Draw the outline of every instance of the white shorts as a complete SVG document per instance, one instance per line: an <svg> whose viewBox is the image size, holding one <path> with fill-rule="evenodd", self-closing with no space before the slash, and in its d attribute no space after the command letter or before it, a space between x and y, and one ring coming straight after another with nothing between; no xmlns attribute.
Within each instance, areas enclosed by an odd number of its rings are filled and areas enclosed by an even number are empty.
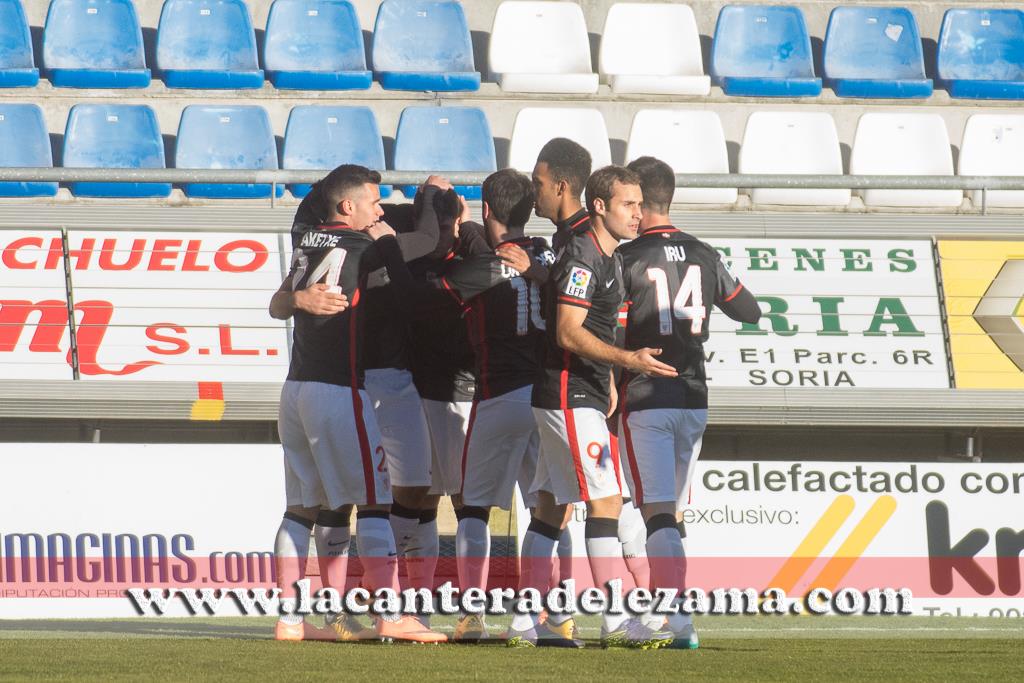
<svg viewBox="0 0 1024 683"><path fill-rule="evenodd" d="M388 462L392 486L429 486L431 482L431 460L430 437L420 397L415 387L411 373L406 370L390 368L368 370L364 373L366 390L372 400Z"/></svg>
<svg viewBox="0 0 1024 683"><path fill-rule="evenodd" d="M707 420L707 409L651 409L625 413L620 423L620 444L625 462L626 478L635 505L640 506L649 503L676 502L676 510L682 510L689 498L689 485L700 451Z"/></svg>
<svg viewBox="0 0 1024 683"><path fill-rule="evenodd" d="M463 402L446 402L423 399L422 403L428 426L432 445L432 482L430 493L438 495L449 495L458 494L462 487L462 455L465 442L469 419L473 404L471 401Z"/></svg>
<svg viewBox="0 0 1024 683"><path fill-rule="evenodd" d="M325 383L305 381L286 381L282 389L279 411L279 432L284 452L285 478L287 505L336 509L348 504L361 505L388 504L392 502L385 452L367 392Z"/></svg>
<svg viewBox="0 0 1024 683"><path fill-rule="evenodd" d="M532 482L536 466L539 437L530 402L533 387L529 385L496 397L477 402L471 413L461 465L463 503L470 506L510 508L514 488L521 470L526 470Z"/></svg>
<svg viewBox="0 0 1024 683"><path fill-rule="evenodd" d="M541 446L536 475L531 492L543 490L553 494L558 504L584 502L622 494L618 457L611 447L609 434L604 413L594 408L579 408L563 410L533 408L540 436Z"/></svg>
<svg viewBox="0 0 1024 683"><path fill-rule="evenodd" d="M535 431L529 447L520 464L516 480L524 506L529 509L538 507L538 493L531 490L535 478L540 448L540 440L539 433L536 429L536 422L530 411Z"/></svg>

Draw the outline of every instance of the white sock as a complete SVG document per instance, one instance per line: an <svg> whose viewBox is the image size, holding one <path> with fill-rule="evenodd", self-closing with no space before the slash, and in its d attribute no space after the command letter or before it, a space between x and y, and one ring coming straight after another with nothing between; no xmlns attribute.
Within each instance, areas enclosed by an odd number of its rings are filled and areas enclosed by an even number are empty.
<svg viewBox="0 0 1024 683"><path fill-rule="evenodd" d="M618 538L617 530L618 526L616 519L589 517L586 523L586 547L591 570L596 586L607 592L607 583L614 579L622 579L623 596L633 587L632 579L627 570L622 555L622 546ZM624 611L620 614L604 613L604 625L607 632L613 631L620 627L631 615Z"/></svg>
<svg viewBox="0 0 1024 683"><path fill-rule="evenodd" d="M278 586L281 590L282 613L280 617L281 621L290 624L300 623L303 619L302 615L291 613L297 605L295 582L305 577L305 565L308 558L312 521L307 524L297 521L298 517L286 516L282 520L275 538L274 550L277 567Z"/></svg>
<svg viewBox="0 0 1024 683"><path fill-rule="evenodd" d="M436 511L430 511L433 515L421 513L420 520L414 532L408 542L405 552L407 576L411 587L416 588L427 588L433 591L435 575L439 552L439 540L436 519Z"/></svg>
<svg viewBox="0 0 1024 683"><path fill-rule="evenodd" d="M660 515L651 518L651 526L656 528L647 538L647 549L651 567L651 580L653 588L674 588L681 593L685 588L685 553L678 528L669 519L657 520ZM678 631L691 621L690 615L676 614L668 617L670 629Z"/></svg>
<svg viewBox="0 0 1024 683"><path fill-rule="evenodd" d="M336 589L343 595L346 587L348 560L351 536L350 526L328 526L318 523L313 530L322 585Z"/></svg>
<svg viewBox="0 0 1024 683"><path fill-rule="evenodd" d="M553 559L556 543L555 539L529 528L525 535L521 551L521 565L520 588L535 588L540 591L542 599L548 590L552 571ZM530 613L524 614L515 613L512 620L511 629L522 631L533 628L537 625L539 615Z"/></svg>
<svg viewBox="0 0 1024 683"><path fill-rule="evenodd" d="M414 511L402 509L398 515L393 510L389 517L391 527L393 531L396 549L400 555L405 556L409 544L416 532L419 524L419 511ZM413 516L406 516L411 513Z"/></svg>
<svg viewBox="0 0 1024 683"><path fill-rule="evenodd" d="M619 529L618 536L622 544L624 561L638 587L650 588L650 571L647 555L646 545L647 541L647 530L641 512L630 502L624 502L619 521Z"/></svg>
<svg viewBox="0 0 1024 683"><path fill-rule="evenodd" d="M553 576L552 584L567 580L574 576L573 565L575 559L573 555L574 551L571 533L568 527L561 531L557 545L557 551L558 561L555 566L558 574L557 578Z"/></svg>
<svg viewBox="0 0 1024 683"><path fill-rule="evenodd" d="M357 535L359 554L364 569L364 583L371 592L379 588L391 588L398 591L397 556L393 531L387 518L359 513L357 517Z"/></svg>
<svg viewBox="0 0 1024 683"><path fill-rule="evenodd" d="M488 524L484 520L474 517L463 517L458 524L456 538L456 550L457 566L460 588L462 592L471 587L476 587L486 590L490 549L490 534Z"/></svg>

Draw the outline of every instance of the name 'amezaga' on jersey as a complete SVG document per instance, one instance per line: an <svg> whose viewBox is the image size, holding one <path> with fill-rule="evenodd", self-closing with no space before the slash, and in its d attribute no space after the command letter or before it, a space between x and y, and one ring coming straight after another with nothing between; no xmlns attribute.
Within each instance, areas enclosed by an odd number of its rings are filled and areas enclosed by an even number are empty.
<svg viewBox="0 0 1024 683"><path fill-rule="evenodd" d="M709 337L710 306L716 305L733 319L745 319L759 316L756 300L729 272L713 247L671 226L650 229L617 250L621 255L627 312L624 347L631 350L647 347L664 350L657 359L672 366L680 373L676 378L651 377L624 372L620 386L620 400L628 411L662 408L707 408L707 391L703 344Z"/></svg>
<svg viewBox="0 0 1024 683"><path fill-rule="evenodd" d="M411 291L412 280L404 263L398 241L392 236L382 237L375 242L367 233L338 224L326 224L296 236L290 275L294 292L319 283L326 284L348 297L349 307L342 312L329 315L318 315L299 310L295 310L292 356L288 376L288 380L321 382L358 388L363 388L362 344L363 340L363 294L369 273L386 266L393 283Z"/></svg>

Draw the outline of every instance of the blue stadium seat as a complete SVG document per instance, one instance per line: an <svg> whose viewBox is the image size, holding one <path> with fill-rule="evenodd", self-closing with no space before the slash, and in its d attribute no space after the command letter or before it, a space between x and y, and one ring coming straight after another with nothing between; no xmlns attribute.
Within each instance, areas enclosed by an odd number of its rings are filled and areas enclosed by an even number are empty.
<svg viewBox="0 0 1024 683"><path fill-rule="evenodd" d="M129 0L52 0L47 16L43 40L43 64L53 86L92 88L113 88L148 87L151 79L150 69L146 69L142 33L133 3Z"/></svg>
<svg viewBox="0 0 1024 683"><path fill-rule="evenodd" d="M203 105L189 105L184 110L179 124L174 166L181 169L278 169L278 161L276 144L268 115L262 107L253 105L221 106ZM271 193L272 184L191 183L184 186L185 195L192 197L225 198L268 198ZM282 196L284 188L278 184L276 196Z"/></svg>
<svg viewBox="0 0 1024 683"><path fill-rule="evenodd" d="M0 0L0 87L35 86L39 80L39 71L35 68L30 30L20 0Z"/></svg>
<svg viewBox="0 0 1024 683"><path fill-rule="evenodd" d="M475 70L472 45L467 22L461 4L453 0L385 0L379 7L375 25L372 56L373 68L382 87L386 89L429 91L478 91L480 84L480 74Z"/></svg>
<svg viewBox="0 0 1024 683"><path fill-rule="evenodd" d="M318 90L368 89L372 82L372 74L366 67L365 48L359 21L354 8L349 0L275 0L271 7L267 23L264 46L264 60L268 78L276 88Z"/></svg>
<svg viewBox="0 0 1024 683"><path fill-rule="evenodd" d="M933 90L932 81L925 76L923 49L917 24L910 10L899 7L858 6L854 7L837 7L831 11L824 46L824 78L839 97L888 98L906 98L929 97Z"/></svg>
<svg viewBox="0 0 1024 683"><path fill-rule="evenodd" d="M495 148L489 124L483 112L476 107L454 107L412 106L404 109L401 115L396 136L394 160L394 170L447 171L496 171ZM480 199L480 186L456 186L457 191L468 199ZM416 186L401 186L401 190L408 198L415 195Z"/></svg>
<svg viewBox="0 0 1024 683"><path fill-rule="evenodd" d="M375 116L370 108L362 106L322 106L305 105L294 107L289 115L282 152L282 169L305 169L330 170L344 163L358 164L380 171L385 170L385 160L382 140ZM310 184L292 184L289 188L294 196L303 198L310 190ZM385 197L391 194L391 186L381 186L381 195Z"/></svg>
<svg viewBox="0 0 1024 683"><path fill-rule="evenodd" d="M52 153L47 127L41 109L35 104L5 104L0 104L0 167L43 167L48 168L53 166ZM57 192L58 186L56 182L0 182L0 197L54 196Z"/></svg>
<svg viewBox="0 0 1024 683"><path fill-rule="evenodd" d="M949 9L944 16L938 43L938 79L943 82L952 97L978 99L1024 99L1024 12L1017 9Z"/></svg>
<svg viewBox="0 0 1024 683"><path fill-rule="evenodd" d="M261 88L264 81L263 71L259 69L255 37L248 9L243 0L166 0L162 8L157 37L156 61L158 70L166 85L173 88Z"/></svg>
<svg viewBox="0 0 1024 683"><path fill-rule="evenodd" d="M70 168L166 168L164 146L154 111L147 105L101 104L79 104L72 107L69 113L64 138L63 167ZM70 191L76 196L99 197L167 197L171 191L171 183L72 182Z"/></svg>
<svg viewBox="0 0 1024 683"><path fill-rule="evenodd" d="M719 13L712 48L711 75L727 95L750 96L779 96L783 97L816 96L821 92L821 80L814 75L810 40L802 12L798 8L790 6L726 5Z"/></svg>

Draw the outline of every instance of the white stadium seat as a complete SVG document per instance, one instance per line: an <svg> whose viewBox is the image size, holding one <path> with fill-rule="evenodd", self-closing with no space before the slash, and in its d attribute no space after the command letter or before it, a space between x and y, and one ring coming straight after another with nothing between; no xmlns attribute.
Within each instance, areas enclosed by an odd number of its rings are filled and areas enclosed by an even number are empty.
<svg viewBox="0 0 1024 683"><path fill-rule="evenodd" d="M958 175L1024 176L1024 115L1007 115L977 114L969 117L965 129L959 159ZM1024 191L989 191L984 201L987 207L1024 207ZM972 200L976 207L982 207L982 191L972 191Z"/></svg>
<svg viewBox="0 0 1024 683"><path fill-rule="evenodd" d="M729 173L728 153L723 129L718 114L712 111L693 110L646 109L637 112L633 120L626 154L627 162L643 156L653 156L669 164L676 173ZM676 188L673 202L679 203L696 203L729 204L735 203L738 191L734 188Z"/></svg>
<svg viewBox="0 0 1024 683"><path fill-rule="evenodd" d="M490 70L503 90L518 92L557 93L595 93L598 88L598 75L593 72L588 33L581 7L575 3L561 2L505 1L497 9L490 38L489 57Z"/></svg>
<svg viewBox="0 0 1024 683"><path fill-rule="evenodd" d="M866 113L860 117L855 135L850 164L850 174L855 175L953 175L953 163L948 133L941 116L937 114L895 113ZM862 190L862 196L866 206L915 207L960 207L963 197L961 190Z"/></svg>
<svg viewBox="0 0 1024 683"><path fill-rule="evenodd" d="M710 77L704 74L699 35L693 11L688 5L664 4L636 4L616 3L608 11L602 37L600 52L600 73L605 75L613 92L688 95L707 95L710 90ZM642 36L643 48L638 50L638 38Z"/></svg>
<svg viewBox="0 0 1024 683"><path fill-rule="evenodd" d="M552 138L563 137L576 141L591 153L593 170L611 164L610 144L604 119L599 110L588 108L523 108L517 115L511 137L508 166L527 173L533 171L539 151Z"/></svg>
<svg viewBox="0 0 1024 683"><path fill-rule="evenodd" d="M782 174L843 175L843 167L838 135L833 118L828 113L812 112L775 111L753 113L748 118L740 151L738 169L742 174ZM759 204L829 206L847 206L852 194L848 189L761 188L752 190L752 202Z"/></svg>

